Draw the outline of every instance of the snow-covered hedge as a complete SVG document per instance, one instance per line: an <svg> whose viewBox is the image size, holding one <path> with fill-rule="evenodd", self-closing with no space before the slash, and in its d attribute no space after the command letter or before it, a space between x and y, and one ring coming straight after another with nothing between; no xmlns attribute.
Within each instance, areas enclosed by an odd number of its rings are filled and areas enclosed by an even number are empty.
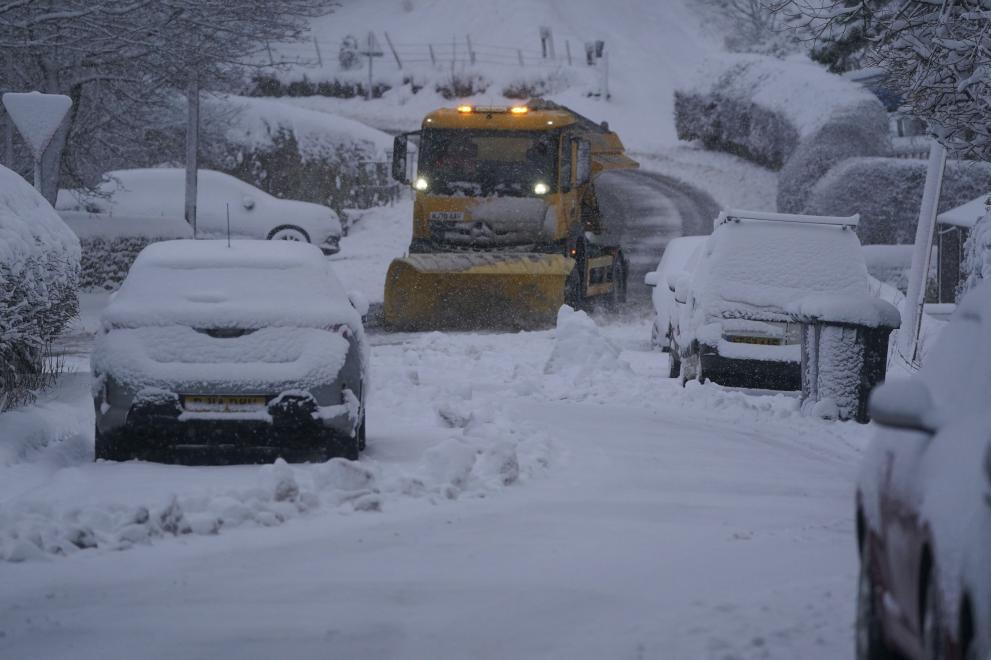
<svg viewBox="0 0 991 660"><path fill-rule="evenodd" d="M706 64L712 74L700 76L701 85L675 93L676 125L680 139L703 141L707 148L728 151L775 169L781 168L799 147L800 142L814 136L820 129L842 117L859 118L850 114L853 109L861 108L860 113L872 112L884 121L883 136L887 133L886 116L880 103L867 89L829 72L805 58L776 59L772 57L738 55Z"/></svg>
<svg viewBox="0 0 991 660"><path fill-rule="evenodd" d="M230 174L278 197L324 204L339 212L345 208L366 208L387 203L395 190L385 156L392 147L392 137L357 121L321 112L298 107L273 99L224 96L210 101L206 107L216 121L223 120L224 133L205 145L203 166Z"/></svg>
<svg viewBox="0 0 991 660"><path fill-rule="evenodd" d="M815 185L802 209L805 213L821 215L849 215L858 212L861 216L858 233L863 244L908 244L914 242L916 228L927 166L927 161L887 158L851 158L836 165ZM947 163L938 211L949 210L991 190L991 163L951 162Z"/></svg>
<svg viewBox="0 0 991 660"><path fill-rule="evenodd" d="M69 211L60 211L62 219L78 237L81 247L79 287L83 289L96 289L115 290L123 280L139 252L150 243L163 240L192 237L192 229L180 218L159 218L152 222L145 218L131 218L116 216L111 221L100 215Z"/></svg>
<svg viewBox="0 0 991 660"><path fill-rule="evenodd" d="M79 270L80 248L77 238L42 197L18 175L5 167L0 167L0 412L29 400L44 374L44 350L76 313L78 308L77 287Z"/></svg>
<svg viewBox="0 0 991 660"><path fill-rule="evenodd" d="M778 212L791 213L806 213L806 203L813 187L834 165L849 158L892 155L892 148L888 131L888 119L883 107L877 99L873 98L855 103L838 111L812 133L801 140L798 147L782 168L779 179L777 206Z"/></svg>

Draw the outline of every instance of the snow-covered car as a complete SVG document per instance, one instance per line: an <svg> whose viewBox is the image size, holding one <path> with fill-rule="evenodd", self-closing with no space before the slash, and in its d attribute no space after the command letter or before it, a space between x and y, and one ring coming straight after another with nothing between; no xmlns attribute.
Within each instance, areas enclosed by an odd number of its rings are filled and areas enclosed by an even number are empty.
<svg viewBox="0 0 991 660"><path fill-rule="evenodd" d="M324 256L312 245L284 242L226 241L179 240L153 243L141 251L121 287L104 312L92 356L96 418L95 457L120 461L140 456L160 460L211 459L232 454L265 460L280 456L292 460L341 455L354 460L364 445L367 348L360 316L367 311L345 293Z"/></svg>
<svg viewBox="0 0 991 660"><path fill-rule="evenodd" d="M907 379L890 380L874 390L870 402L871 417L879 427L865 455L856 495L856 527L861 565L857 601L857 658L892 657L891 649L913 658L964 660L991 658L991 402L991 283L986 283L967 294L948 325L943 330L918 373Z"/></svg>
<svg viewBox="0 0 991 660"><path fill-rule="evenodd" d="M676 324L677 309L674 294L678 278L692 270L697 259L699 251L708 236L689 236L672 239L666 246L656 269L647 273L644 279L646 285L653 288L652 295L652 302L655 314L652 325L651 338L652 345L666 352L670 351L673 341L673 330ZM676 370L671 377L678 377Z"/></svg>
<svg viewBox="0 0 991 660"><path fill-rule="evenodd" d="M236 238L283 240L313 243L327 255L339 252L342 229L339 217L332 209L315 203L279 199L235 177L216 171L200 169L198 175L196 237L201 238L227 237L229 209L231 235ZM185 170L173 168L119 170L107 173L95 192L60 190L55 209L64 212L81 212L146 220L150 224L161 218L180 219L185 218Z"/></svg>
<svg viewBox="0 0 991 660"><path fill-rule="evenodd" d="M713 232L703 245L691 276L678 278L674 294L678 307L673 356L680 360L679 373L683 383L691 379L710 380L723 385L765 389L796 390L801 388L801 328L791 311L794 305L813 295L824 294L862 298L869 295L869 281L863 251L855 230L858 217L840 218L726 210L717 218Z"/></svg>

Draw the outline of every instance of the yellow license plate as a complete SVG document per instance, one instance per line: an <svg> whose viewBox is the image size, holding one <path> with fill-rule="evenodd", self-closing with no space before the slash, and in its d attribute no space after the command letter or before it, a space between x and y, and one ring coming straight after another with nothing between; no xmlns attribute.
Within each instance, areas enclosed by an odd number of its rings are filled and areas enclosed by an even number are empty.
<svg viewBox="0 0 991 660"><path fill-rule="evenodd" d="M254 395L233 396L203 395L185 395L183 399L184 409L191 412L217 412L221 413L228 412L240 412L253 411L266 408L267 397Z"/></svg>

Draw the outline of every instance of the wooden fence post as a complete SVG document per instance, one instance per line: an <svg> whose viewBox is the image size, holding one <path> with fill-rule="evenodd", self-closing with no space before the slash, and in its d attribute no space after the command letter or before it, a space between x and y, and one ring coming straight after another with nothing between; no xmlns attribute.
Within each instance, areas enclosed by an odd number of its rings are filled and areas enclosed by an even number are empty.
<svg viewBox="0 0 991 660"><path fill-rule="evenodd" d="M403 68L401 60L392 42L388 32L385 32L384 34L388 45L397 63L398 68L401 70Z"/></svg>

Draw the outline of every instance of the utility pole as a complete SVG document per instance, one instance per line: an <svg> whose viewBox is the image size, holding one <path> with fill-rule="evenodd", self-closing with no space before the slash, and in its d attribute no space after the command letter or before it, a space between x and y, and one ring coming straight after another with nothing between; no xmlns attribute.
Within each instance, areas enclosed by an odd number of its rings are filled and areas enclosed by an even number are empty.
<svg viewBox="0 0 991 660"><path fill-rule="evenodd" d="M186 140L186 168L185 191L185 218L192 228L194 237L196 236L197 222L198 152L200 121L199 122L200 89L199 72L192 70L187 89L187 102L188 106Z"/></svg>
<svg viewBox="0 0 991 660"><path fill-rule="evenodd" d="M366 49L358 54L368 58L368 82L365 97L366 101L371 100L373 95L372 91L373 87L373 62L375 57L383 57L384 53L379 45L373 32L368 32Z"/></svg>
<svg viewBox="0 0 991 660"><path fill-rule="evenodd" d="M912 364L916 364L918 360L919 337L924 309L926 287L932 250L938 204L940 196L947 155L946 148L933 137L931 144L926 178L916 235L902 323L899 333L899 349L902 357Z"/></svg>

